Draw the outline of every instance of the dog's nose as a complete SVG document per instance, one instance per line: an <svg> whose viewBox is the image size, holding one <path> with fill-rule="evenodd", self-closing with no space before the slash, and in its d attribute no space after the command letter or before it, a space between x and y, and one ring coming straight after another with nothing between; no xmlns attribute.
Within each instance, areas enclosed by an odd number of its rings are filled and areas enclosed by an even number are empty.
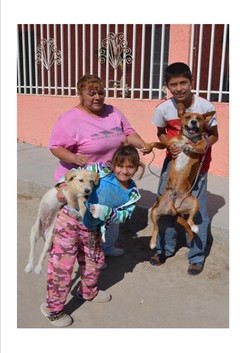
<svg viewBox="0 0 250 353"><path fill-rule="evenodd" d="M90 193L90 189L86 188L85 187L84 191L86 194Z"/></svg>
<svg viewBox="0 0 250 353"><path fill-rule="evenodd" d="M197 121L195 120L191 120L191 125L193 126L197 126Z"/></svg>

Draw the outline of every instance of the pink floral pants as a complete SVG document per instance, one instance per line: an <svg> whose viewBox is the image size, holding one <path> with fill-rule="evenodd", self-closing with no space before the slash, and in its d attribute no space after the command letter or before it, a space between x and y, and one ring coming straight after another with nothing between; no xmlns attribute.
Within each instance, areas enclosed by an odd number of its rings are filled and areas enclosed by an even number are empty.
<svg viewBox="0 0 250 353"><path fill-rule="evenodd" d="M71 277L74 267L76 258L79 264L80 276L81 277L79 293L87 300L93 299L98 293L97 283L100 273L101 268L105 260L101 244L101 233L92 234L69 213L67 209L63 208L58 213L54 233L53 243L48 262L47 283L47 307L50 312L63 310L70 289Z"/></svg>

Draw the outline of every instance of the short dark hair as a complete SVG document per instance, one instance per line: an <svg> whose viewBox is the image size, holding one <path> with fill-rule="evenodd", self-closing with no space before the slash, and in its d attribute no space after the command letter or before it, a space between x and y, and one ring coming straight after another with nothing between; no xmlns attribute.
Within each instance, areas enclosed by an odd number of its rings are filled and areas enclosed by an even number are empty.
<svg viewBox="0 0 250 353"><path fill-rule="evenodd" d="M166 67L165 72L165 83L168 84L169 80L173 77L180 77L182 76L192 80L192 74L190 69L188 65L184 63L180 62L176 62Z"/></svg>

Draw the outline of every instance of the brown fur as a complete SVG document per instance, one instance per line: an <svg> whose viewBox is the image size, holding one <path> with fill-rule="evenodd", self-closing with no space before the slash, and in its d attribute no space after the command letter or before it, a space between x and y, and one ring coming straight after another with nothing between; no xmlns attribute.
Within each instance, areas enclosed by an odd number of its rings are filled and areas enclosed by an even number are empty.
<svg viewBox="0 0 250 353"><path fill-rule="evenodd" d="M171 215L175 217L178 223L184 227L189 235L189 241L193 239L194 233L198 233L198 226L194 224L193 219L199 209L198 199L189 192L197 175L200 162L200 156L206 152L206 140L204 136L205 128L206 123L212 118L215 113L214 111L202 114L186 112L185 108L183 104L178 104L178 115L181 121L181 130L179 134L172 138L168 139L166 143L160 142L151 142L149 147L161 149L168 148L174 143L178 145L182 151L171 163L168 180L164 191L162 195L154 204L151 211L151 219L153 223L153 230L150 242L150 249L155 248L157 239L159 218L164 215ZM195 127L196 132L191 133L187 127ZM188 215L187 222L181 215ZM190 142L191 138L198 142Z"/></svg>

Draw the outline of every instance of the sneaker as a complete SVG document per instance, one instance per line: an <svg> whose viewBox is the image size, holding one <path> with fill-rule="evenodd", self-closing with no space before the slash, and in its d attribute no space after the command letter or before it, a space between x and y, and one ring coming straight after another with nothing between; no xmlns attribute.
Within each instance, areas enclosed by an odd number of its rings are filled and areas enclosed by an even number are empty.
<svg viewBox="0 0 250 353"><path fill-rule="evenodd" d="M53 314L48 312L46 307L46 303L42 303L44 304L41 304L40 309L42 313L48 320L53 326L58 327L65 327L70 326L73 322L73 320L71 316L66 314L62 311L58 312L59 313Z"/></svg>
<svg viewBox="0 0 250 353"><path fill-rule="evenodd" d="M109 251L106 254L105 252L105 256L108 256L115 257L123 255L126 252L123 249L119 248L113 248L113 249Z"/></svg>
<svg viewBox="0 0 250 353"><path fill-rule="evenodd" d="M100 290L99 290L97 295L92 299L88 300L92 302L103 303L110 301L112 297L111 296L110 294L104 291ZM77 298L81 300L82 300L86 301L85 300L81 294L79 293L77 293Z"/></svg>

